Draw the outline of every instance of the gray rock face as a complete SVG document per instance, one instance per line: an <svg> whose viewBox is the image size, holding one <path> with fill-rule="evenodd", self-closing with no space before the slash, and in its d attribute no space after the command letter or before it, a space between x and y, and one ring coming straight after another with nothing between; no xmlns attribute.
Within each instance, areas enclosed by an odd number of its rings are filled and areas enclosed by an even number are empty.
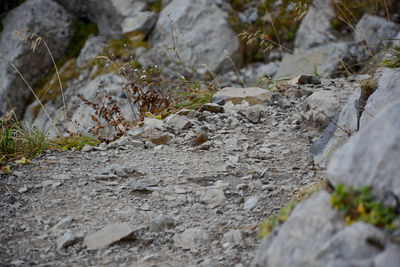
<svg viewBox="0 0 400 267"><path fill-rule="evenodd" d="M295 49L308 49L320 45L326 44L330 42L334 42L336 38L330 33L331 27L330 21L334 16L334 12L332 2L331 0L316 0L311 2L312 3L305 17L304 17L296 34L295 43Z"/></svg>
<svg viewBox="0 0 400 267"><path fill-rule="evenodd" d="M355 41L360 42L365 41L369 49L375 52L379 50L380 46L386 43L391 42L387 39L392 39L396 37L397 34L400 30L400 25L386 20L383 18L367 14L365 14L356 25L355 34Z"/></svg>
<svg viewBox="0 0 400 267"><path fill-rule="evenodd" d="M81 50L76 63L78 67L83 67L85 63L96 58L98 54L102 51L104 47L104 43L101 42L100 39L92 35L93 36L90 36Z"/></svg>
<svg viewBox="0 0 400 267"><path fill-rule="evenodd" d="M257 86L257 85L260 81L262 77L274 77L279 67L280 63L279 61L274 61L266 64L258 63L253 63L240 70L241 75L242 75L246 85L251 86Z"/></svg>
<svg viewBox="0 0 400 267"><path fill-rule="evenodd" d="M320 192L313 195L308 199L297 206L287 220L279 230L274 230L262 243L251 266L316 266L320 267L327 266L386 266L385 264L381 265L375 265L372 263L389 263L388 258L394 262L399 262L399 258L394 251L399 249L398 245L391 242L386 232L371 225L363 222L356 222L349 226L345 227L342 217L334 210L330 206L329 200L331 196L326 192Z"/></svg>
<svg viewBox="0 0 400 267"><path fill-rule="evenodd" d="M285 222L275 237L271 232L271 237L267 237L260 246L252 263L252 266L312 266L316 254L321 249L321 245L327 241L338 231L344 226L343 221L336 211L331 208L329 203L330 195L326 192L320 192L313 195L295 208L286 222Z"/></svg>
<svg viewBox="0 0 400 267"><path fill-rule="evenodd" d="M65 7L69 11L78 17L87 18L97 24L100 34L105 38L122 36L121 35L122 30L121 25L124 20L129 17L134 17L139 12L144 10L148 5L148 0L113 0L109 1L105 0L88 0L84 1L76 0L55 0Z"/></svg>
<svg viewBox="0 0 400 267"><path fill-rule="evenodd" d="M374 194L382 201L389 201L392 194L400 200L400 171L399 167L400 151L400 102L396 102L385 109L378 115L366 126L362 128L356 135L352 136L346 144L339 150L335 152L328 164L328 178L331 183L335 185L340 183L357 187L364 186L371 186Z"/></svg>
<svg viewBox="0 0 400 267"><path fill-rule="evenodd" d="M387 242L387 237L383 231L369 224L361 222L357 222L344 228L331 237L329 241L322 246L316 257L317 261L319 262L318 266L323 266L324 264L328 264L324 266L368 266L372 261L375 256L382 252ZM369 240L373 240L373 242L368 242Z"/></svg>
<svg viewBox="0 0 400 267"><path fill-rule="evenodd" d="M335 150L339 148L347 142L348 138L358 130L359 125L360 109L361 89L359 86L353 93L348 100L346 104L343 108L339 115L338 121L334 123L336 123L339 127L332 125L335 130L332 136L329 140L323 147L321 150L314 154L314 160L318 165L326 167L329 158Z"/></svg>
<svg viewBox="0 0 400 267"><path fill-rule="evenodd" d="M157 19L157 14L154 12L140 12L131 17L127 17L122 23L122 30L123 34L129 37L130 35L134 35L138 33L141 33L147 35L153 28Z"/></svg>
<svg viewBox="0 0 400 267"><path fill-rule="evenodd" d="M344 43L334 43L317 47L312 49L295 51L295 53L291 55L285 55L275 77L278 78L292 78L296 76L304 74L308 75L312 75L316 72L324 77L330 77L336 75L342 63L348 55L348 44Z"/></svg>
<svg viewBox="0 0 400 267"><path fill-rule="evenodd" d="M400 100L400 68L393 69L385 68L378 82L378 87L374 93L368 98L367 103L364 108L364 112L362 113L360 123L360 127L366 126L370 120L379 113L382 109L386 107L392 103Z"/></svg>
<svg viewBox="0 0 400 267"><path fill-rule="evenodd" d="M187 67L196 66L200 66L205 63L211 71L217 71L231 65L226 59L226 56L231 56L235 61L235 54L239 47L239 42L235 34L229 26L227 22L228 14L220 9L213 3L201 0L195 0L191 1L183 0L173 0L161 12L150 40L150 44L155 47L149 53L155 57L151 60L158 64L173 65L179 60L172 49L174 43L182 61ZM174 28L173 32L174 36L178 40L172 40L172 32L171 28ZM161 53L165 54L160 58Z"/></svg>
<svg viewBox="0 0 400 267"><path fill-rule="evenodd" d="M52 62L48 53L43 44L39 44L33 53L31 49L31 41L23 42L23 34L18 38L11 38L13 32L29 27L31 32L40 35L48 46L55 59L62 56L71 36L71 29L72 17L59 5L50 0L41 0L33 1L27 1L10 12L2 21L4 28L0 35L0 41L1 53L7 57L17 68L31 86L36 82L42 78L44 73L51 67ZM23 114L26 102L31 93L27 86L21 78L5 59L1 57L0 64L0 80L10 102L14 106L19 117ZM0 115L9 109L9 105L5 96L2 92L0 95Z"/></svg>
<svg viewBox="0 0 400 267"><path fill-rule="evenodd" d="M319 125L323 128L327 126L335 116L335 115L339 113L347 101L350 96L352 92L349 90L318 90L306 99L305 104L305 114L302 116L307 120L315 124L315 125Z"/></svg>

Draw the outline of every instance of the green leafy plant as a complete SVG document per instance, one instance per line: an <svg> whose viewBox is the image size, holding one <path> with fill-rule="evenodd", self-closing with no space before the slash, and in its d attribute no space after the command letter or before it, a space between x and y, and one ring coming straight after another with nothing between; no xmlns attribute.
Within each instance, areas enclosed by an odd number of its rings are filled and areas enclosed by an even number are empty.
<svg viewBox="0 0 400 267"><path fill-rule="evenodd" d="M385 228L390 230L394 228L394 226L392 222L396 216L391 207L384 207L378 200L377 202L371 192L369 187L362 187L358 188L348 187L342 184L335 185L335 187L330 200L332 207L336 208L345 218L346 226L357 221L361 221L372 224L378 227Z"/></svg>

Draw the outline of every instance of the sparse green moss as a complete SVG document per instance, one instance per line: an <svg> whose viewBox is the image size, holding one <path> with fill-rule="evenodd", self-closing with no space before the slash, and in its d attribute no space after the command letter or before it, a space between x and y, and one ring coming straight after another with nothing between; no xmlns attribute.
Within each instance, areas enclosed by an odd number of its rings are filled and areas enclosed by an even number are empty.
<svg viewBox="0 0 400 267"><path fill-rule="evenodd" d="M259 230L257 234L257 238L261 239L267 236L274 228L283 223L287 220L289 216L297 204L303 201L316 192L327 188L327 181L321 181L314 184L304 186L299 189L293 196L291 202L287 206L283 207L277 215L272 215L270 216L260 224Z"/></svg>
<svg viewBox="0 0 400 267"><path fill-rule="evenodd" d="M281 224L285 222L293 210L296 204L292 202L287 205L287 206L283 207L277 215L274 215L270 216L260 224L259 230L257 234L257 239L261 239L265 237L276 227Z"/></svg>
<svg viewBox="0 0 400 267"><path fill-rule="evenodd" d="M51 140L49 145L49 149L70 150L82 150L82 148L86 145L95 146L99 144L100 142L99 140L91 137L83 136L79 136L73 135L71 136L65 137L55 138Z"/></svg>
<svg viewBox="0 0 400 267"><path fill-rule="evenodd" d="M36 91L37 94L42 103L46 103L49 101L55 101L61 93L58 79L56 73L53 72L52 75L47 75L37 86L38 89ZM76 66L76 58L68 60L60 69L59 72L61 82L65 91L66 88L66 82L79 77L79 72ZM37 112L41 109L39 108Z"/></svg>
<svg viewBox="0 0 400 267"><path fill-rule="evenodd" d="M330 200L332 207L336 208L344 217L347 226L357 221L363 221L374 225L378 227L385 228L392 231L395 227L393 221L396 216L391 207L384 207L380 202L376 201L370 191L369 187L362 187L358 188L348 187L342 184L337 184Z"/></svg>
<svg viewBox="0 0 400 267"><path fill-rule="evenodd" d="M154 2L149 8L149 10L157 13L160 13L162 9L162 0L158 0Z"/></svg>
<svg viewBox="0 0 400 267"><path fill-rule="evenodd" d="M91 34L96 35L98 34L97 26L96 25L92 23L88 23L81 21L77 21L74 23L73 30L74 33L71 39L69 44L66 49L65 57L70 58L76 57L79 55L81 50L88 38Z"/></svg>
<svg viewBox="0 0 400 267"><path fill-rule="evenodd" d="M138 40L139 41L131 41L130 39L126 38L123 38L119 39L113 39L109 41L105 48L105 52L110 55L115 60L121 60L125 62L130 61L135 54L134 52L137 48L142 47L146 47L144 48L149 49L149 44L148 46L147 42Z"/></svg>
<svg viewBox="0 0 400 267"><path fill-rule="evenodd" d="M248 3L250 1L246 0L230 0L230 3L232 7L235 11L243 11Z"/></svg>
<svg viewBox="0 0 400 267"><path fill-rule="evenodd" d="M56 62L56 64L59 68L60 79L64 90L67 89L65 85L67 81L79 77L79 72L76 66L76 59L90 34L97 34L97 28L95 24L83 22L84 21L78 21L74 23L74 32L69 44L66 49L65 55ZM48 101L54 101L61 93L56 73L54 68L52 68L41 81L35 84L35 91L44 105ZM33 108L33 112L37 115L40 110L40 106ZM32 96L32 101L36 100Z"/></svg>

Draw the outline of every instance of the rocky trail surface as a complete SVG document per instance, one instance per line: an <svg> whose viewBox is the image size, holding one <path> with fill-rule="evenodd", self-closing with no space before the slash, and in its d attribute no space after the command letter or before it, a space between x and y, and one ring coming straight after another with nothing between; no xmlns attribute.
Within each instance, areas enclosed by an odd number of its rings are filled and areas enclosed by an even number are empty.
<svg viewBox="0 0 400 267"><path fill-rule="evenodd" d="M303 123L300 114L303 109L305 96L301 98L282 97L268 104L252 106L226 104L224 113L214 113L209 111L193 112L181 117L177 124L158 130L151 129L167 135L169 141L161 146L135 138L135 132L115 143L81 151L47 151L27 165L14 165L10 174L1 176L0 195L1 215L0 244L0 263L21 266L37 265L42 266L249 266L259 242L256 237L258 227L261 221L287 204L299 188L319 181L324 175L324 170L314 166L308 152L312 139L319 132ZM207 142L193 147L195 137L204 132ZM189 124L182 124L182 118L187 120Z"/></svg>

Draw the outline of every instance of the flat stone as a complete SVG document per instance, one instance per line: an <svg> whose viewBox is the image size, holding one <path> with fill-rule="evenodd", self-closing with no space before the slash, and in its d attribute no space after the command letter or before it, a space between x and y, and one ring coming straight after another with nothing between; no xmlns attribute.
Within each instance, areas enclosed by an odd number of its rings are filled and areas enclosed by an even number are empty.
<svg viewBox="0 0 400 267"><path fill-rule="evenodd" d="M161 131L154 128L147 128L141 135L141 139L142 137L143 141L149 141L154 144L157 145L161 145L166 143L169 141L170 137L167 133Z"/></svg>
<svg viewBox="0 0 400 267"><path fill-rule="evenodd" d="M208 246L210 236L209 238L208 232L200 228L188 228L190 229L186 229L183 233L174 235L174 241L175 245L184 249L192 249L190 250L201 248L199 247L204 247Z"/></svg>
<svg viewBox="0 0 400 267"><path fill-rule="evenodd" d="M241 104L245 100L251 105L255 105L259 104L263 105L267 103L273 103L273 93L268 90L256 87L240 88L230 87L226 87L221 90L214 95L212 102L223 105L230 101L234 104Z"/></svg>
<svg viewBox="0 0 400 267"><path fill-rule="evenodd" d="M163 121L158 119L150 118L145 117L144 120L144 127L145 129L149 128L162 129L163 127Z"/></svg>
<svg viewBox="0 0 400 267"><path fill-rule="evenodd" d="M244 209L249 211L253 209L257 206L258 202L258 198L256 197L251 197L249 198L245 201L245 202L243 206Z"/></svg>
<svg viewBox="0 0 400 267"><path fill-rule="evenodd" d="M119 241L126 240L131 240L135 238L135 236L129 224L125 223L116 223L105 227L99 231L95 233L89 235L84 238L84 244L88 250L94 250L106 247L115 243Z"/></svg>
<svg viewBox="0 0 400 267"><path fill-rule="evenodd" d="M166 127L174 131L181 131L187 129L189 129L192 125L191 121L185 116L181 116L175 114L168 117L164 120L165 124Z"/></svg>
<svg viewBox="0 0 400 267"><path fill-rule="evenodd" d="M223 245L227 244L231 246L234 245L239 244L243 239L242 231L238 229L232 229L223 235L223 236L221 240L221 244Z"/></svg>
<svg viewBox="0 0 400 267"><path fill-rule="evenodd" d="M167 229L173 228L176 224L175 220L168 216L162 215L160 215L155 218L151 220L149 227L150 231L155 232L161 232Z"/></svg>
<svg viewBox="0 0 400 267"><path fill-rule="evenodd" d="M257 108L253 108L249 107L249 108L239 110L239 112L238 113L244 116L250 122L254 124L256 124L260 121L261 115L260 110Z"/></svg>
<svg viewBox="0 0 400 267"><path fill-rule="evenodd" d="M205 192L203 192L200 196L200 201L201 203L217 205L222 203L224 202L226 198L223 190L210 187L212 188L207 188Z"/></svg>

